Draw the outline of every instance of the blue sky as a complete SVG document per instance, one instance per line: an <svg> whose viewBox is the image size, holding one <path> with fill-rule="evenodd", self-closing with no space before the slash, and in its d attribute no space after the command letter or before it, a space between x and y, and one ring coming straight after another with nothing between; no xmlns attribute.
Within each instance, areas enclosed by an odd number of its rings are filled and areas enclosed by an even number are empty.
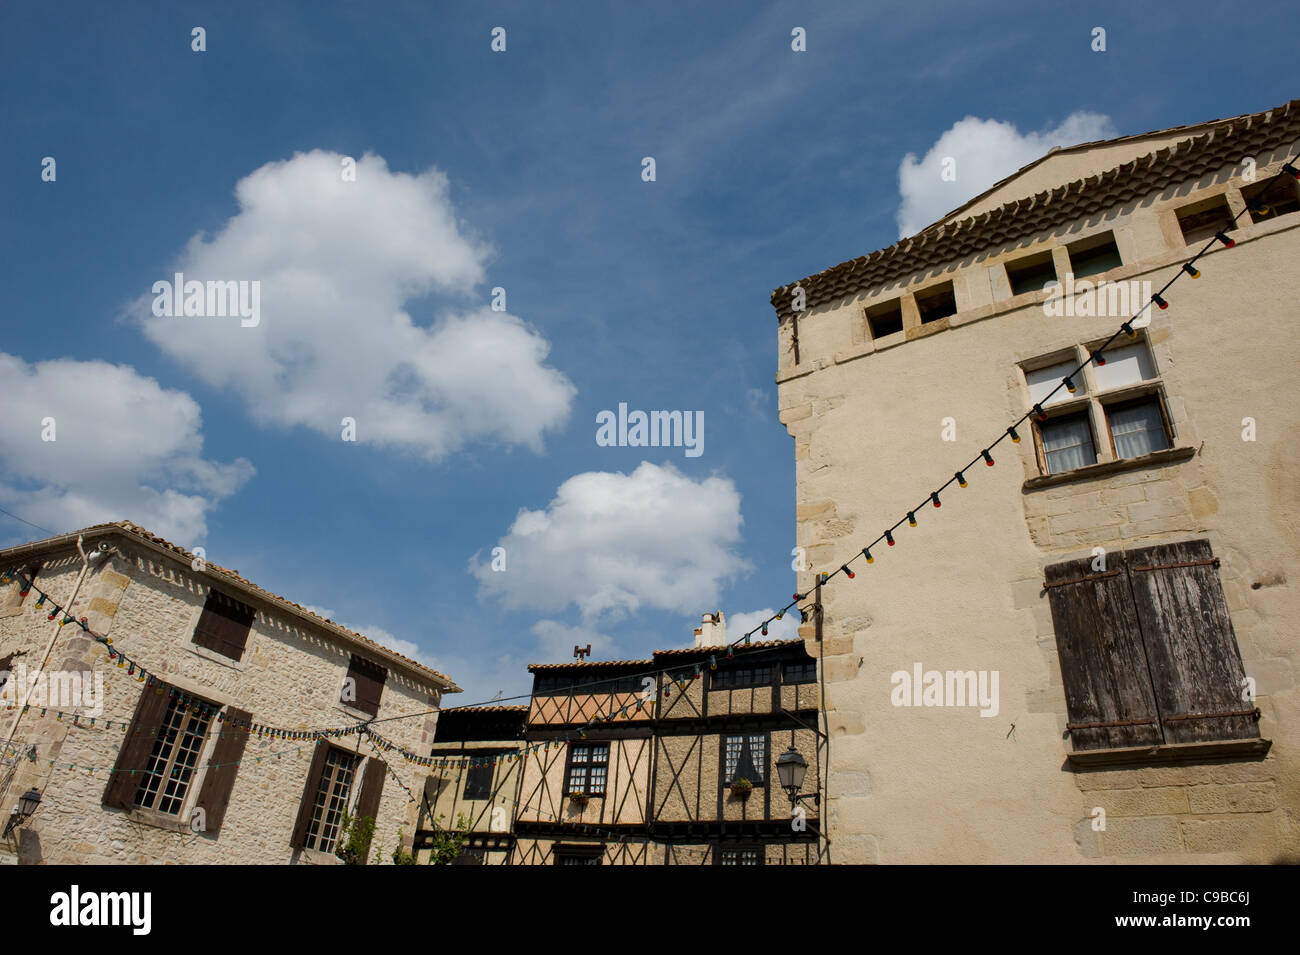
<svg viewBox="0 0 1300 955"><path fill-rule="evenodd" d="M631 657L687 642L701 612L721 608L734 620L784 604L793 586L794 466L791 440L776 419L774 287L896 241L903 226L924 224L1056 144L1152 130L1268 108L1294 97L1294 7L1219 3L1050 5L860 4L565 5L553 12L532 4L6 4L0 34L0 250L7 304L0 358L0 507L59 533L102 520L129 519L441 668L467 688L457 703L527 691L527 662L568 659L573 643L595 642L598 657ZM191 278L262 281L260 325L241 329L238 319L153 317L151 286L180 268ZM703 411L704 450L597 446L595 415L623 403L633 409ZM940 141L969 173L938 194L920 170ZM0 547L45 535L0 514ZM343 415L357 418L357 441L341 440ZM358 160L356 182L342 181L342 156ZM792 28L806 29L807 52L791 51ZM506 28L506 52L489 49L495 26ZM1093 27L1106 28L1106 52L1090 49ZM506 289L506 312L491 311L492 288ZM40 441L44 417L56 418L57 440ZM192 27L206 29L206 51L191 50ZM506 547L506 571L490 570L495 546ZM56 181L41 181L43 157L56 159ZM655 157L656 181L641 180L645 156Z"/></svg>

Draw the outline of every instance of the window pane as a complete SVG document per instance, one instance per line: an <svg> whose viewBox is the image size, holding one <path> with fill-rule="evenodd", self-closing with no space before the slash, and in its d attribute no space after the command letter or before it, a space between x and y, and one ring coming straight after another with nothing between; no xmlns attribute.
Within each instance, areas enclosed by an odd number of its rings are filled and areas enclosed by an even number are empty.
<svg viewBox="0 0 1300 955"><path fill-rule="evenodd" d="M1067 361L1024 373L1029 389L1031 403L1050 404L1073 397L1064 386L1048 402L1044 401L1046 395L1058 385L1063 377L1073 371L1077 363L1073 361ZM1086 390L1082 374L1075 377L1074 382L1078 390L1076 394L1083 394Z"/></svg>
<svg viewBox="0 0 1300 955"><path fill-rule="evenodd" d="M1039 425L1048 473L1055 474L1096 463L1097 459L1087 414L1078 414L1050 420Z"/></svg>
<svg viewBox="0 0 1300 955"><path fill-rule="evenodd" d="M1154 379L1156 375L1153 361L1146 345L1140 343L1106 350L1104 354L1106 363L1100 366L1094 366L1093 372L1099 389L1105 390Z"/></svg>
<svg viewBox="0 0 1300 955"><path fill-rule="evenodd" d="M1140 403L1107 410L1116 455L1121 458L1131 458L1169 448L1160 412L1154 401Z"/></svg>

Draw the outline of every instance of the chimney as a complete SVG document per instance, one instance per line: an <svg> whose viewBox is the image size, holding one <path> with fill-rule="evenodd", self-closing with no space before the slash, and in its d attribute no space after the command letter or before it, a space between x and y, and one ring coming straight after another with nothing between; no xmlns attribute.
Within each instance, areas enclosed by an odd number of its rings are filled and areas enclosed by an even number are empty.
<svg viewBox="0 0 1300 955"><path fill-rule="evenodd" d="M726 644L726 625L725 616L721 610L711 613L703 613L701 626L694 631L694 646L698 648L709 646L722 646Z"/></svg>

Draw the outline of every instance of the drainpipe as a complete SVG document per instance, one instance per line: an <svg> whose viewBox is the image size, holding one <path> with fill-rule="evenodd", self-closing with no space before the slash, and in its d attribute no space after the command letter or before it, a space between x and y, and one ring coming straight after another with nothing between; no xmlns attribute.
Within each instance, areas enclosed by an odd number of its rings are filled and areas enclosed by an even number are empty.
<svg viewBox="0 0 1300 955"><path fill-rule="evenodd" d="M83 538L80 534L77 539L77 549L82 559L82 567L71 595L61 613L66 616L71 614L72 608L89 568L89 558L82 546ZM25 709L35 687L35 682L29 680L22 704L18 709L5 742L12 742ZM56 621L37 672L43 672L62 628L60 619Z"/></svg>

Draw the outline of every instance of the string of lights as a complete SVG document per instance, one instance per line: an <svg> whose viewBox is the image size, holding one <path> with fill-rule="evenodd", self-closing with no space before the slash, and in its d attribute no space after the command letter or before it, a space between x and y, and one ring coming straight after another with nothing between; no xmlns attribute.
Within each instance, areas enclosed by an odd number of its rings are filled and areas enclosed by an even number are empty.
<svg viewBox="0 0 1300 955"><path fill-rule="evenodd" d="M1300 170L1295 165L1300 154L1293 154L1255 197L1231 218L1232 226L1218 232L1194 255L1182 264L1169 280L1104 342L1095 348L1046 395L1018 418L966 464L885 530L832 572L818 574L817 581L823 587L841 573L851 580L857 575L849 566L860 559L871 565L875 559L871 551L882 543L889 547L895 546L894 533L905 523L912 527L918 527L917 514L929 504L938 509L941 505L940 495L955 483L963 489L968 485L966 473L982 463L989 467L996 465L991 452L1008 437L1015 444L1021 440L1017 427L1033 417L1040 421L1047 419L1043 407L1062 388L1073 394L1077 389L1074 379L1089 364L1105 365L1105 351L1122 335L1136 339L1138 329L1146 324L1136 324L1153 305L1162 311L1169 307L1168 290L1185 275L1193 279L1201 277L1195 263L1211 249L1219 245L1231 249L1236 241L1226 234L1234 229L1239 218L1248 210L1266 214L1270 206L1264 196L1288 176L1300 180ZM736 640L732 646L748 643L754 633L767 634L769 626L808 598L812 592L796 592L789 603ZM799 607L802 621L806 622L813 607Z"/></svg>
<svg viewBox="0 0 1300 955"><path fill-rule="evenodd" d="M1077 389L1074 380L1088 364L1105 365L1105 352L1121 335L1136 339L1142 317L1153 305L1162 310L1169 308L1168 291L1185 275L1195 280L1202 274L1195 264L1217 244L1231 249L1236 243L1228 234L1246 211L1266 213L1268 209L1267 193L1287 176L1300 180L1296 155L1292 155L1259 193L1231 218L1232 226L1215 234L1197 253L1182 263L1170 279L1136 312L1058 382L1056 386L1019 417L971 459L902 516L833 571L817 574L817 584L824 587L841 574L852 580L857 574L850 568L858 559L874 564L873 548L896 546L894 534L904 523L917 528L917 515L928 504L939 509L942 495L955 483L961 488L968 487L967 473L982 462L989 467L996 465L992 453L1005 439L1017 444L1022 439L1017 429L1032 417L1040 421L1047 417L1042 407L1063 388L1073 394ZM725 657L731 661L738 651L755 653L777 648L749 648L750 641L755 634L767 636L770 626L797 607L804 623L815 607L799 606L812 592L796 592L788 603L725 647ZM285 739L317 738L332 733L345 734L362 730L380 740L368 727L373 723L428 716L440 711L435 708L333 730L284 730L248 722L246 729ZM585 738L587 729L625 715L630 710L640 711L647 700L639 698L633 703L599 714L582 725L565 732L562 737L523 748L520 755L512 754L491 760L518 758L541 748ZM66 613L59 626L74 623L108 648L109 657L133 674L138 671L141 683L151 683L155 678L136 662L115 649L110 638L91 632L85 617L77 619ZM20 573L12 569L0 578L0 583L6 583L16 575L24 584L23 597L31 589L38 589L37 609L48 600L52 606L47 619L54 620L63 609ZM385 740L385 744L408 760L422 765L470 765L465 759L423 757ZM674 669L690 672L691 664L684 668L655 668L633 676L667 677L662 689L667 697L675 684L683 693L690 682L670 676ZM700 679L702 663L693 664L693 679ZM716 670L717 654L710 654L709 667ZM466 706L470 707L505 702L499 699ZM521 694L505 700L531 699L531 694ZM212 705L193 697L195 703L215 709ZM576 683L568 689L581 690L585 685Z"/></svg>

